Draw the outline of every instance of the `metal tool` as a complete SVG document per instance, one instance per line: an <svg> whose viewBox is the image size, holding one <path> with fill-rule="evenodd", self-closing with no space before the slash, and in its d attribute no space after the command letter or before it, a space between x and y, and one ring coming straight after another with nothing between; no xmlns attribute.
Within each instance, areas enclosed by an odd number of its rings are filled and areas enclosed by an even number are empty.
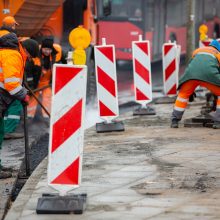
<svg viewBox="0 0 220 220"><path fill-rule="evenodd" d="M50 113L48 111L41 102L35 94L31 89L25 81L24 84L27 89L28 89L31 94L36 100L38 103L43 109L50 118Z"/></svg>
<svg viewBox="0 0 220 220"><path fill-rule="evenodd" d="M50 87L52 85L50 84L47 85L40 88L37 88L31 91L33 92L36 93L34 92L38 92Z"/></svg>
<svg viewBox="0 0 220 220"><path fill-rule="evenodd" d="M28 130L27 117L27 105L25 104L23 104L24 120L24 130L25 146L25 162L26 172L26 176L30 176L30 161L29 146Z"/></svg>

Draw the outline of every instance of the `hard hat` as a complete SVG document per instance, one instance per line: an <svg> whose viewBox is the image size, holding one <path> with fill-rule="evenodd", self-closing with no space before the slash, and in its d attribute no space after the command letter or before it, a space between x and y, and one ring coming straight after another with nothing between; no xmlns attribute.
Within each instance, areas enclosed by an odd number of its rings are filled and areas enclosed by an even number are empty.
<svg viewBox="0 0 220 220"><path fill-rule="evenodd" d="M220 43L216 40L212 40L210 44L208 45L211 46L215 47L219 52L220 50Z"/></svg>
<svg viewBox="0 0 220 220"><path fill-rule="evenodd" d="M13 24L19 25L16 21L14 17L12 16L6 16L3 20L3 22L2 20L3 25L8 25L6 26L15 25Z"/></svg>

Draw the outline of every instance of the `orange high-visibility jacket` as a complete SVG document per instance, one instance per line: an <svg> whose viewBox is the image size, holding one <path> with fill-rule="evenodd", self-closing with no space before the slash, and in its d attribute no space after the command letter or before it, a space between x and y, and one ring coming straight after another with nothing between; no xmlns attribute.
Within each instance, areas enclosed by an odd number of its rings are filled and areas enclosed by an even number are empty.
<svg viewBox="0 0 220 220"><path fill-rule="evenodd" d="M42 87L46 86L50 84L52 79L52 67L55 62L57 52L54 48L54 50L49 57L45 57L42 53L43 52L40 52L40 56L41 62L42 72L39 82L38 87ZM48 62L48 66L45 66L45 59L48 59L49 63Z"/></svg>
<svg viewBox="0 0 220 220"><path fill-rule="evenodd" d="M22 83L24 70L24 66L26 59L25 53L24 52L18 42L17 37L14 33L11 33L5 30L0 30L0 88L5 90L10 93L10 95L14 96L18 99L23 100L26 94L26 90L22 87Z"/></svg>

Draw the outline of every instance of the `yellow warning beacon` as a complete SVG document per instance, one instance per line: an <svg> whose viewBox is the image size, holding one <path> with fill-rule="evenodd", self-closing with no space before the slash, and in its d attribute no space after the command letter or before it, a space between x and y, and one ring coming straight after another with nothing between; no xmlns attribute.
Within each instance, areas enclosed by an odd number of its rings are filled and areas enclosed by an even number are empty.
<svg viewBox="0 0 220 220"><path fill-rule="evenodd" d="M85 50L89 45L91 41L91 36L88 30L87 30L81 26L78 26L78 27L72 30L69 35L69 41L70 45L74 48L73 55L73 64L78 65L85 65L86 63L86 55Z"/></svg>

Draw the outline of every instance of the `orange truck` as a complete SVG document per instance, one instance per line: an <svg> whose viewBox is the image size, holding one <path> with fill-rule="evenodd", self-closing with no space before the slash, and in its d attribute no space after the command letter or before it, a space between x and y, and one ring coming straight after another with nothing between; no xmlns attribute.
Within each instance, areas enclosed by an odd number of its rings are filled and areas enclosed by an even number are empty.
<svg viewBox="0 0 220 220"><path fill-rule="evenodd" d="M102 1L92 0L21 0L0 0L0 26L2 25L2 21L5 16L9 15L14 16L16 20L19 24L17 27L17 34L21 37L32 37L40 42L43 36L54 36L54 42L62 45L65 51L71 49L68 39L69 34L71 30L79 25L83 25L87 29L89 30L92 36L92 42L95 43L97 42L97 21L96 17L97 11L97 4L103 3ZM93 50L91 45L87 50L87 64L89 68L88 81L88 86L87 93L95 93L95 74L94 69ZM90 84L94 84L91 87Z"/></svg>
<svg viewBox="0 0 220 220"><path fill-rule="evenodd" d="M53 35L59 41L62 37L62 23L63 9L62 11L63 5L64 0L47 0L47 3L45 3L45 0L39 0L35 1L31 0L2 0L0 3L0 26L2 21L5 16L10 15L14 16L19 24L17 28L19 36L29 36L27 37L38 35Z"/></svg>
<svg viewBox="0 0 220 220"><path fill-rule="evenodd" d="M2 21L5 16L9 15L14 16L19 25L17 28L18 34L21 36L35 37L39 37L47 35L54 36L55 42L59 43L65 40L71 30L77 26L82 25L90 31L93 37L95 44L96 34L96 22L95 18L97 1L91 0L47 0L45 4L45 0L0 0L0 25L2 25Z"/></svg>
<svg viewBox="0 0 220 220"><path fill-rule="evenodd" d="M40 37L46 35L50 35L54 36L55 42L67 47L69 46L68 40L68 36L71 30L79 25L82 25L89 30L92 36L92 40L93 44L100 44L103 37L105 37L108 44L114 44L116 49L116 60L131 60L131 41L138 40L138 36L142 35L144 39L148 39L151 44L151 50L152 60L156 60L161 59L162 49L163 42L174 41L181 45L182 54L186 54L187 12L187 0L181 0L176 1L170 0L92 0L1 0L0 2L0 24L3 17L8 14L13 15L20 24L18 28L18 34L22 36L31 36ZM199 27L203 22L208 28L208 38L220 38L220 11L216 9L220 7L220 0L195 0L196 7L195 12L195 29L196 27L195 38L198 47L199 37L197 33Z"/></svg>

